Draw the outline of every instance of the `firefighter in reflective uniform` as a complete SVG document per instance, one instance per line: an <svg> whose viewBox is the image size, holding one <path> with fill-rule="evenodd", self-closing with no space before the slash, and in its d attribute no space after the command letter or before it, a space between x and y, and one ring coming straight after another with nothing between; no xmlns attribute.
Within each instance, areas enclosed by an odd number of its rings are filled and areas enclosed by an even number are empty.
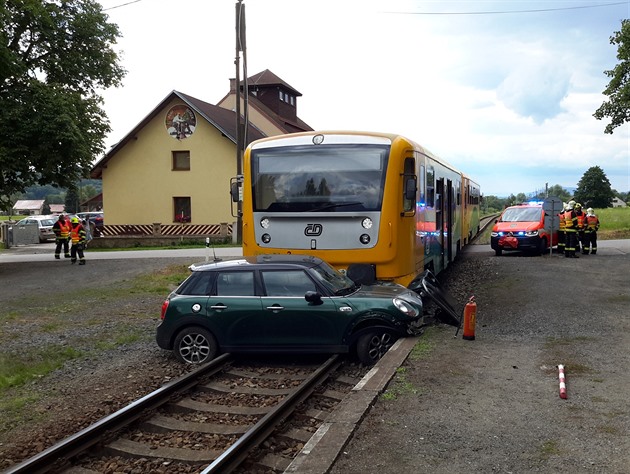
<svg viewBox="0 0 630 474"><path fill-rule="evenodd" d="M581 245L583 248L584 236L584 232L586 225L586 215L582 209L582 205L580 203L576 203L574 208L577 219L578 238L576 246L576 250L579 254Z"/></svg>
<svg viewBox="0 0 630 474"><path fill-rule="evenodd" d="M563 216L565 224L565 257L570 258L580 258L576 253L577 241L578 237L577 220L577 216L574 209L576 203L572 200L567 203L567 208L564 213Z"/></svg>
<svg viewBox="0 0 630 474"><path fill-rule="evenodd" d="M559 220L559 225L557 241L557 249L558 253L564 253L565 245L565 224L563 215L567 207L567 203L563 203L562 211L558 214Z"/></svg>
<svg viewBox="0 0 630 474"><path fill-rule="evenodd" d="M65 214L61 214L58 219L53 226L53 231L56 237L55 259L60 259L60 256L62 245L64 250L64 258L70 258L69 247L69 243L71 228L71 224L69 218Z"/></svg>
<svg viewBox="0 0 630 474"><path fill-rule="evenodd" d="M584 231L584 237L582 251L584 254L588 254L590 249L590 254L596 254L597 248L597 232L599 228L600 223L598 217L594 212L593 208L588 208L586 215L586 227Z"/></svg>
<svg viewBox="0 0 630 474"><path fill-rule="evenodd" d="M77 217L73 217L71 220L72 229L71 230L72 245L71 250L71 262L72 264L76 263L78 254L80 265L85 265L84 251L86 240L86 233L84 228Z"/></svg>

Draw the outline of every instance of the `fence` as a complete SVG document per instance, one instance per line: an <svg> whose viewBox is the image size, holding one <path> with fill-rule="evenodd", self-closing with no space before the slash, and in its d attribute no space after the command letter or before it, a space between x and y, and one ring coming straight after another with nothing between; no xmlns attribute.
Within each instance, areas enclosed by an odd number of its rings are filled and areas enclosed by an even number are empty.
<svg viewBox="0 0 630 474"><path fill-rule="evenodd" d="M90 242L90 247L97 248L129 247L147 245L172 245L187 240L204 240L208 237L211 241L220 242L234 242L236 234L233 230L235 223L230 224L226 223L202 225L192 224L185 224L162 225L158 222L151 225L105 225L94 233L95 237ZM22 226L18 227L13 223L1 223L0 228L0 241L7 248L17 245L35 244L39 242L37 226Z"/></svg>

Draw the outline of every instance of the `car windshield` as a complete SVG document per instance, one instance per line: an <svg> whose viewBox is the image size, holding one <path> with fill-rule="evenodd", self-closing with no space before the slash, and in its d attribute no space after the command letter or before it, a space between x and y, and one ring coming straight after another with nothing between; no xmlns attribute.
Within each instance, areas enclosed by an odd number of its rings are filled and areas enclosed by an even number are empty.
<svg viewBox="0 0 630 474"><path fill-rule="evenodd" d="M523 207L525 208L509 208L505 210L501 218L501 222L536 222L540 220L541 216L541 208Z"/></svg>
<svg viewBox="0 0 630 474"><path fill-rule="evenodd" d="M313 268L313 274L321 284L334 294L339 296L346 295L358 289L358 286L349 278L336 270L328 264L323 261L321 264Z"/></svg>
<svg viewBox="0 0 630 474"><path fill-rule="evenodd" d="M54 220L52 219L44 219L40 220L40 225L43 226L53 226L54 224Z"/></svg>
<svg viewBox="0 0 630 474"><path fill-rule="evenodd" d="M361 144L282 147L253 150L251 163L254 198L253 203L255 212L267 211L282 212L324 211L328 212L371 211L380 210L383 196L384 183L390 147L385 145Z"/></svg>

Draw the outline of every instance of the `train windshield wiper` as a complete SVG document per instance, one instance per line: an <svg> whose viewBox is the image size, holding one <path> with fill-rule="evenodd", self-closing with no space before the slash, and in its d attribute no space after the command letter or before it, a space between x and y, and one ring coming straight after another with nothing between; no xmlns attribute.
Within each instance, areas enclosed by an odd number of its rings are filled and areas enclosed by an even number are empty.
<svg viewBox="0 0 630 474"><path fill-rule="evenodd" d="M331 203L314 208L307 211L305 212L315 212L324 210L328 209L332 209L337 207L341 207L357 205L362 205L362 202L357 201L355 202Z"/></svg>

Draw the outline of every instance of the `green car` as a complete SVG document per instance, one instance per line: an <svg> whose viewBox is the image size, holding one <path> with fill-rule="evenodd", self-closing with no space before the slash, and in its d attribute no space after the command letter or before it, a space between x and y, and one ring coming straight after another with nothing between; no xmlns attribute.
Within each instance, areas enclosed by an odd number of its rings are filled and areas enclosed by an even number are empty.
<svg viewBox="0 0 630 474"><path fill-rule="evenodd" d="M358 285L317 257L290 255L264 255L190 266L192 273L163 303L156 339L160 348L173 351L180 361L193 364L209 362L221 352L326 353L347 353L354 350L363 364L375 364L398 338L420 333L424 306L419 295L398 284Z"/></svg>

